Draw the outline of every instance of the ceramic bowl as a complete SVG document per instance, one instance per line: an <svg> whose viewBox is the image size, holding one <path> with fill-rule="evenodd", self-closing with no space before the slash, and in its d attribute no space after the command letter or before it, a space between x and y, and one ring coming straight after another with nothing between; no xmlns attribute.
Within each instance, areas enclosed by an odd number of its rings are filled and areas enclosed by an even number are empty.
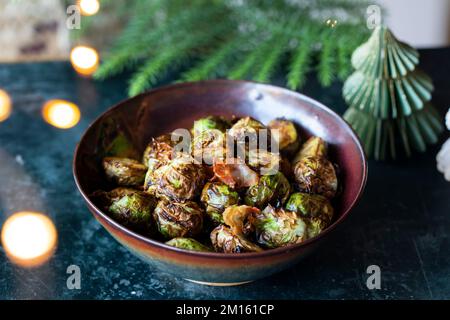
<svg viewBox="0 0 450 320"><path fill-rule="evenodd" d="M338 115L322 104L304 95L274 86L242 81L214 80L208 81L170 85L147 92L117 104L104 113L87 129L75 151L73 171L77 186L91 212L100 223L116 240L153 267L171 273L175 276L201 283L219 285L230 285L239 284L265 277L292 266L318 247L347 216L363 192L367 175L367 165L364 153L358 138L346 122ZM251 116L264 123L268 123L272 119L282 117L295 121L302 130L301 134L303 139L311 135L320 136L329 143L329 158L339 166L339 177L342 190L335 202L335 218L333 224L318 236L298 244L257 253L227 254L188 251L172 247L160 242L136 233L117 223L95 205L89 197L94 190L112 188L106 184L100 164L106 147L126 136L141 152L151 138L178 128L190 128L194 120L208 115L239 116Z"/></svg>

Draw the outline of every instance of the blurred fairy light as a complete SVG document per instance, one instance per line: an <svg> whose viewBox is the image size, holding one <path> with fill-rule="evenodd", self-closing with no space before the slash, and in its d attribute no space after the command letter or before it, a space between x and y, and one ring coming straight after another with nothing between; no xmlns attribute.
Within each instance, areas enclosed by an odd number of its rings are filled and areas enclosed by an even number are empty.
<svg viewBox="0 0 450 320"><path fill-rule="evenodd" d="M1 233L1 239L4 250L11 261L19 265L27 267L31 267L40 265L48 260L52 256L57 243L57 231L52 221L45 214L34 212L18 212L9 217L4 224Z"/></svg>
<svg viewBox="0 0 450 320"><path fill-rule="evenodd" d="M45 121L50 124L58 128L63 129L68 129L73 127L79 122L81 115L78 106L73 103L64 100L54 99L56 100L51 100L45 103L42 110L42 115Z"/></svg>
<svg viewBox="0 0 450 320"><path fill-rule="evenodd" d="M332 28L336 27L336 26L338 22L336 19L327 19L325 23L326 23L327 26Z"/></svg>
<svg viewBox="0 0 450 320"><path fill-rule="evenodd" d="M99 11L100 5L99 1L97 0L79 0L78 3L78 5L80 9L81 14L85 16L90 16L94 15Z"/></svg>
<svg viewBox="0 0 450 320"><path fill-rule="evenodd" d="M0 89L0 122L5 121L10 115L12 110L12 106L11 99L6 91Z"/></svg>
<svg viewBox="0 0 450 320"><path fill-rule="evenodd" d="M71 63L74 69L80 74L88 76L92 74L97 70L99 62L99 57L97 51L93 48L85 46L76 46L71 50L70 57Z"/></svg>

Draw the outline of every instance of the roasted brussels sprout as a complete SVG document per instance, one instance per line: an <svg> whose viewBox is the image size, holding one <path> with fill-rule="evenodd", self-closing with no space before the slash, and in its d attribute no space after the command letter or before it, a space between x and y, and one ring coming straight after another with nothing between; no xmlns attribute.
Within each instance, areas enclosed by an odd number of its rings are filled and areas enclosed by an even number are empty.
<svg viewBox="0 0 450 320"><path fill-rule="evenodd" d="M211 249L198 241L194 239L190 238L177 237L170 240L166 242L166 244L177 248L194 251L202 251L207 252L212 251Z"/></svg>
<svg viewBox="0 0 450 320"><path fill-rule="evenodd" d="M324 219L316 218L307 218L309 219L305 219L305 221L307 225L307 234L308 238L312 238L318 235L325 229L330 225L323 220Z"/></svg>
<svg viewBox="0 0 450 320"><path fill-rule="evenodd" d="M210 129L202 132L194 136L192 143L192 153L194 158L198 161L210 165L214 164L216 162L223 162L226 157L227 153L225 134L218 130L214 129Z"/></svg>
<svg viewBox="0 0 450 320"><path fill-rule="evenodd" d="M116 201L125 196L140 192L140 191L135 189L123 187L119 187L109 191L97 190L90 195L90 198L101 210L108 211L111 204Z"/></svg>
<svg viewBox="0 0 450 320"><path fill-rule="evenodd" d="M284 151L290 153L295 152L298 148L299 144L299 140L296 128L293 122L283 119L276 119L269 122L268 126L274 138L277 142L279 146L280 151Z"/></svg>
<svg viewBox="0 0 450 320"><path fill-rule="evenodd" d="M272 175L268 175L262 176L257 184L250 187L247 191L244 200L245 204L257 207L264 208L269 204L271 204L278 207L284 204L289 197L290 189L290 184L286 177L280 172L275 173L277 174Z"/></svg>
<svg viewBox="0 0 450 320"><path fill-rule="evenodd" d="M241 205L239 206L235 205L227 208L223 214L224 223L231 228L232 232L237 235L242 236L249 236L255 231L254 226L255 216L261 212L258 208L245 205Z"/></svg>
<svg viewBox="0 0 450 320"><path fill-rule="evenodd" d="M218 182L209 182L204 186L201 197L201 200L204 204L206 208L206 212L215 225L216 224L224 223L222 214L225 209L230 206L238 204L239 200L239 194L235 191L231 189L228 185Z"/></svg>
<svg viewBox="0 0 450 320"><path fill-rule="evenodd" d="M210 237L214 248L216 252L232 253L255 252L259 252L263 250L257 245L249 241L242 236L234 234L230 228L224 225L220 225L211 232Z"/></svg>
<svg viewBox="0 0 450 320"><path fill-rule="evenodd" d="M334 211L332 206L329 200L325 197L317 194L297 193L292 193L286 205L287 210L295 212L302 217L309 218L318 218L324 221L326 225L330 223L333 217Z"/></svg>
<svg viewBox="0 0 450 320"><path fill-rule="evenodd" d="M324 140L319 137L313 136L312 136L304 143L299 151L295 157L293 161L294 164L299 161L303 158L308 157L326 157L327 151L327 145Z"/></svg>
<svg viewBox="0 0 450 320"><path fill-rule="evenodd" d="M307 227L305 223L295 212L287 211L281 208L277 209L269 205L258 215L256 215L255 225L256 229L256 234L258 243L268 248L274 248L299 243L303 241L307 238Z"/></svg>
<svg viewBox="0 0 450 320"><path fill-rule="evenodd" d="M147 170L146 166L133 159L112 157L107 157L103 159L103 167L107 176L109 180L121 186L140 186L144 183L145 175Z"/></svg>
<svg viewBox="0 0 450 320"><path fill-rule="evenodd" d="M194 126L193 124L192 132L194 136L194 138L201 133L208 130L214 129L219 131L223 133L230 127L230 122L224 118L219 116L208 116L208 117L197 119L199 120L194 121Z"/></svg>
<svg viewBox="0 0 450 320"><path fill-rule="evenodd" d="M105 123L102 134L105 138L99 147L100 153L104 158L102 164L106 175L118 188L108 191L95 191L89 198L100 208L124 225L142 234L153 235L158 239L164 239L168 245L194 251L213 251L230 253L253 252L299 243L320 233L332 223L333 209L329 201L337 192L338 183L334 166L327 158L327 144L319 137L310 137L299 150L300 138L294 122L283 119L272 120L267 127L260 122L250 117L228 120L219 116L208 116L195 121L191 130L181 129L151 139L142 156L142 163L132 159L139 158L130 133L117 127L117 121ZM211 248L200 242L208 233L212 244Z"/></svg>
<svg viewBox="0 0 450 320"><path fill-rule="evenodd" d="M250 150L248 153L248 165L257 172L258 170L261 175L270 175L274 174L279 171L280 171L281 167L281 157L279 154L260 149Z"/></svg>
<svg viewBox="0 0 450 320"><path fill-rule="evenodd" d="M148 167L151 172L161 165L165 164L173 158L175 142L171 138L171 134L165 134L155 138L153 138L147 146L143 154L142 162Z"/></svg>
<svg viewBox="0 0 450 320"><path fill-rule="evenodd" d="M257 173L252 170L240 159L227 159L226 163L218 162L213 165L213 170L215 177L232 188L238 189L251 186L258 183L259 177Z"/></svg>
<svg viewBox="0 0 450 320"><path fill-rule="evenodd" d="M299 191L307 193L318 194L322 195L328 198L333 198L337 192L338 182L335 169L332 163L323 157L312 156L310 157L305 157L295 164L294 169L294 174L298 187Z"/></svg>
<svg viewBox="0 0 450 320"><path fill-rule="evenodd" d="M270 132L262 123L250 117L245 117L237 121L231 128L228 133L233 139L237 141L237 145L238 149L247 151L252 150L259 148L263 149L270 150L270 143L271 139ZM245 158L241 156L240 158Z"/></svg>
<svg viewBox="0 0 450 320"><path fill-rule="evenodd" d="M150 195L140 191L128 194L127 194L117 200L114 200L110 206L109 211L113 219L130 228L137 231L149 231L152 223L152 213L156 205L156 200Z"/></svg>
<svg viewBox="0 0 450 320"><path fill-rule="evenodd" d="M159 232L167 239L178 237L191 237L200 233L203 226L203 211L198 205L198 204L192 201L180 202L170 202L162 200L157 205L153 213Z"/></svg>
<svg viewBox="0 0 450 320"><path fill-rule="evenodd" d="M147 173L145 189L146 191L159 197L163 197L177 201L189 200L192 199L201 193L203 187L206 179L206 171L203 165L197 163L191 159L182 156L174 159L168 163L158 168L153 173Z"/></svg>

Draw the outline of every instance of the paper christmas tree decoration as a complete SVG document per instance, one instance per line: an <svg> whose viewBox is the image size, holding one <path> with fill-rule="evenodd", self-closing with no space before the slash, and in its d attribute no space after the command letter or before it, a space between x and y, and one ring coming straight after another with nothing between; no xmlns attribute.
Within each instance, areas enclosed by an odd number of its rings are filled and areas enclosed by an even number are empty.
<svg viewBox="0 0 450 320"><path fill-rule="evenodd" d="M439 115L430 103L433 86L430 77L415 67L419 62L419 55L417 51L408 45L397 40L386 26L379 26L373 32L369 40L354 51L351 61L355 71L346 81L343 88L343 95L349 107L344 116L360 137L368 156L380 160L390 157L395 158L402 151L409 157L414 149L422 152L426 150L427 145L437 142L439 133L443 130Z"/></svg>

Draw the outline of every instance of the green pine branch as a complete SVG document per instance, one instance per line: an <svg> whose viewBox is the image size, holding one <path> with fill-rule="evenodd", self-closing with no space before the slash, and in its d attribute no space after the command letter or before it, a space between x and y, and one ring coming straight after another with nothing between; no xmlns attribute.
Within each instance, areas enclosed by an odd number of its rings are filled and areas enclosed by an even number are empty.
<svg viewBox="0 0 450 320"><path fill-rule="evenodd" d="M325 0L318 1L312 0L297 1L285 0L274 1L264 0L246 0L240 1L218 0L154 0L150 1L138 0L119 6L116 1L102 2L102 9L97 16L107 12L111 16L128 21L120 36L106 55L102 55L102 62L94 77L98 79L103 79L119 73L126 69L132 68L138 70L130 79L129 94L134 95L154 85L167 70L188 61L193 64L179 77L184 81L194 81L222 76L232 79L240 79L247 78L262 82L269 82L276 70L280 70L287 58L286 79L287 85L293 89L299 89L305 82L307 70L316 69L320 84L329 85L338 76L342 78L350 69L349 53L357 45L356 41L366 35L365 18L366 1L344 0L337 1ZM348 18L338 20L335 26L326 25L325 21L329 19L337 19L338 11ZM225 25L219 33L216 27L220 24ZM94 23L87 28L88 32L95 27ZM311 59L315 54L319 59Z"/></svg>

